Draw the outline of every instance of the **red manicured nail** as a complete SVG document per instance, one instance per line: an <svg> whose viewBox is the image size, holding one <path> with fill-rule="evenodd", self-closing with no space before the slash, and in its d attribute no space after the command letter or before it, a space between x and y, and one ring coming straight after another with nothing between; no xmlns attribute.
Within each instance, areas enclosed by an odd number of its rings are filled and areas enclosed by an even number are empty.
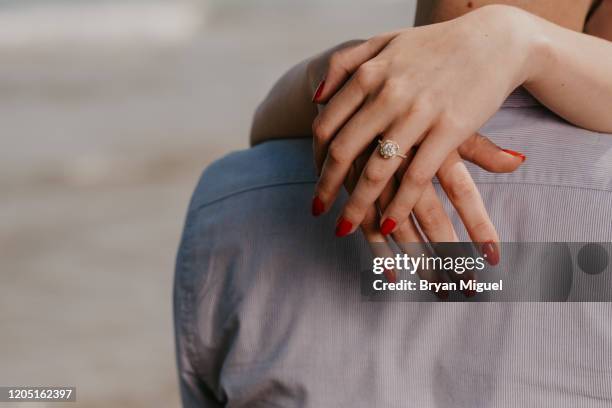
<svg viewBox="0 0 612 408"><path fill-rule="evenodd" d="M393 270L385 269L383 273L386 279L389 283L396 283L397 281L396 275L394 271Z"/></svg>
<svg viewBox="0 0 612 408"><path fill-rule="evenodd" d="M519 157L522 161L523 163L526 159L526 156L523 154L519 152L514 151L509 149L502 149L504 152L516 157Z"/></svg>
<svg viewBox="0 0 612 408"><path fill-rule="evenodd" d="M433 294L441 300L447 300L449 296L449 294L447 290L441 290L433 293Z"/></svg>
<svg viewBox="0 0 612 408"><path fill-rule="evenodd" d="M324 213L325 209L325 208L324 204L317 195L313 198L311 210L313 216L317 217Z"/></svg>
<svg viewBox="0 0 612 408"><path fill-rule="evenodd" d="M383 235L387 235L393 231L397 224L396 223L393 219L389 218L386 218L382 224L381 228L381 232Z"/></svg>
<svg viewBox="0 0 612 408"><path fill-rule="evenodd" d="M449 292L445 289L441 289L437 291L433 290L431 292L440 300L444 301L448 299L449 297ZM439 280L438 280L434 282L437 283L443 283L443 281Z"/></svg>
<svg viewBox="0 0 612 408"><path fill-rule="evenodd" d="M352 223L341 217L338 221L335 232L336 237L343 237L349 234L352 229Z"/></svg>
<svg viewBox="0 0 612 408"><path fill-rule="evenodd" d="M500 259L499 253L497 245L493 242L488 242L483 244L482 245L481 250L486 260L489 264L494 266L498 264Z"/></svg>
<svg viewBox="0 0 612 408"><path fill-rule="evenodd" d="M470 298L476 295L476 292L473 290L469 290L467 289L463 291L465 297Z"/></svg>
<svg viewBox="0 0 612 408"><path fill-rule="evenodd" d="M313 104L314 103L318 102L319 99L324 89L325 83L327 81L323 80L322 80L318 86L312 99Z"/></svg>

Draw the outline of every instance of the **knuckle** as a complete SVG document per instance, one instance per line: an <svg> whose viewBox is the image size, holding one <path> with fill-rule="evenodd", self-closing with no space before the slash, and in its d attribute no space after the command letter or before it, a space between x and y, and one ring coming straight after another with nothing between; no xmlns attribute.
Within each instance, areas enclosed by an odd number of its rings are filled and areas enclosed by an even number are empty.
<svg viewBox="0 0 612 408"><path fill-rule="evenodd" d="M463 201L470 198L474 196L475 192L475 187L471 180L467 178L463 177L455 180L448 185L447 193L451 201L454 202Z"/></svg>
<svg viewBox="0 0 612 408"><path fill-rule="evenodd" d="M329 203L333 200L334 196L333 191L332 193L331 187L325 177L320 177L319 181L315 190L318 197L325 202Z"/></svg>
<svg viewBox="0 0 612 408"><path fill-rule="evenodd" d="M470 139L474 148L474 149L478 150L486 148L490 142L488 138L484 136L479 133L473 133L473 134Z"/></svg>
<svg viewBox="0 0 612 408"><path fill-rule="evenodd" d="M384 86L380 94L380 99L384 102L392 103L402 101L406 96L406 94L403 87L403 83L399 80L392 79L387 81L386 81Z"/></svg>
<svg viewBox="0 0 612 408"><path fill-rule="evenodd" d="M449 132L462 134L468 131L468 125L466 121L457 115L447 110L443 112L440 116L440 122L444 128Z"/></svg>
<svg viewBox="0 0 612 408"><path fill-rule="evenodd" d="M497 242L497 236L496 238L495 230L492 224L487 218L482 218L477 221L469 225L469 229L479 234L477 235L481 237L487 237L479 239L479 241L486 242L493 241Z"/></svg>
<svg viewBox="0 0 612 408"><path fill-rule="evenodd" d="M375 82L376 76L376 70L374 65L370 63L365 63L357 69L355 76L355 80L358 85L362 88L367 89L373 86Z"/></svg>
<svg viewBox="0 0 612 408"><path fill-rule="evenodd" d="M411 113L419 115L427 116L431 115L434 111L434 98L428 94L421 94L416 97L411 107Z"/></svg>
<svg viewBox="0 0 612 408"><path fill-rule="evenodd" d="M334 141L330 146L328 152L328 158L333 164L342 165L346 164L349 160L345 147L340 144Z"/></svg>
<svg viewBox="0 0 612 408"><path fill-rule="evenodd" d="M382 183L386 181L387 177L387 173L382 166L368 165L365 169L363 173L363 177L365 181L369 184L373 184L377 185Z"/></svg>
<svg viewBox="0 0 612 408"><path fill-rule="evenodd" d="M444 224L444 220L443 216L437 208L433 207L429 207L419 211L418 217L418 221L422 229L427 231L436 230L443 228Z"/></svg>
<svg viewBox="0 0 612 408"><path fill-rule="evenodd" d="M325 120L324 121L320 115L314 119L312 126L312 130L313 136L318 143L324 143L328 141L332 136L328 126Z"/></svg>
<svg viewBox="0 0 612 408"><path fill-rule="evenodd" d="M404 176L407 182L419 188L424 187L427 183L431 181L430 177L422 170L417 168L413 168L407 170Z"/></svg>
<svg viewBox="0 0 612 408"><path fill-rule="evenodd" d="M332 53L329 59L329 69L333 71L334 70L343 70L345 65L345 56L343 50L337 50Z"/></svg>

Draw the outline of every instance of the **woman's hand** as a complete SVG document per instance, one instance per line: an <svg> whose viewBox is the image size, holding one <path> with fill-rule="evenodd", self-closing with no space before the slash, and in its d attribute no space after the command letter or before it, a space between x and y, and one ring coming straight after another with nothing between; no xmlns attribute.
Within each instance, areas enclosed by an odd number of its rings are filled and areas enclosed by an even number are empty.
<svg viewBox="0 0 612 408"><path fill-rule="evenodd" d="M417 152L407 169L395 196L384 211L382 218L383 232L392 233L406 221L436 173L444 171L444 162L497 111L510 92L531 76L527 63L531 50L529 26L524 20L523 12L508 12L508 7L485 7L452 21L383 35L334 55L324 86L318 92L316 103L328 103L313 124L316 161L323 170L315 193L324 208L330 207L356 158L381 134L383 139L396 141L404 154L419 144ZM372 207L402 163L399 157L385 159L375 150L371 155L343 211L341 221L351 226L347 233L353 232L363 221L367 211ZM466 191L466 184L462 183L455 191Z"/></svg>
<svg viewBox="0 0 612 408"><path fill-rule="evenodd" d="M414 253L419 246L414 243L458 242L458 239L451 221L437 195L431 181L416 205L411 217L391 233L391 237L404 253L414 256L430 252L426 245ZM462 160L455 153L445 161L440 179L444 188L448 191L452 201L470 231L474 226L478 231L492 229L497 242L497 237L476 186L473 182ZM522 164L524 157L501 149L483 136L475 134L459 147L462 158L471 161L492 172L512 172ZM384 211L396 193L400 181L408 166L408 160L402 163L395 176L387 184L377 202L378 208L371 206L367 211L360 228L372 251L374 257L393 257L394 253L379 227L379 211ZM421 279L438 283L445 281L471 280L477 278L472 271L461 275L454 273L443 274L433 271L417 270ZM348 191L352 192L369 156L363 154L353 163L344 184ZM496 265L499 261L499 251L495 243L480 241L484 245L479 249L489 264ZM450 247L444 246L434 248L438 256L454 255L442 253ZM396 278L394 271L386 270L385 275L388 280L394 282ZM448 293L435 293L441 299L448 297ZM337 235L341 235L342 221L337 226ZM464 291L465 296L472 296L474 292Z"/></svg>

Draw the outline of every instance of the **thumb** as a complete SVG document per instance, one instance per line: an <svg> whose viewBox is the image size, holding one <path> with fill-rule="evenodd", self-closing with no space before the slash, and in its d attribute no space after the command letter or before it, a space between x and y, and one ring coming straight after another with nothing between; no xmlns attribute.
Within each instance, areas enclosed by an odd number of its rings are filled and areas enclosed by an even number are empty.
<svg viewBox="0 0 612 408"><path fill-rule="evenodd" d="M506 149L502 149L486 137L478 133L475 133L459 146L458 151L462 158L477 165L487 171L497 173L509 173L515 170L526 160L526 156L521 153Z"/></svg>

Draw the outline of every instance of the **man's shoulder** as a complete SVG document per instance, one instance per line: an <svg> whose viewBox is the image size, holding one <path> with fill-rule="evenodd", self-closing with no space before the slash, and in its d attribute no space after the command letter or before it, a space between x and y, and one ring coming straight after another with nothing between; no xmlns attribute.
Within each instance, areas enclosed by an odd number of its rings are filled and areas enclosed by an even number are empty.
<svg viewBox="0 0 612 408"><path fill-rule="evenodd" d="M285 139L267 142L251 148L231 153L209 165L204 171L195 190L190 207L192 209L206 205L246 191L288 184L311 184L316 182L316 176L313 163L311 139Z"/></svg>

